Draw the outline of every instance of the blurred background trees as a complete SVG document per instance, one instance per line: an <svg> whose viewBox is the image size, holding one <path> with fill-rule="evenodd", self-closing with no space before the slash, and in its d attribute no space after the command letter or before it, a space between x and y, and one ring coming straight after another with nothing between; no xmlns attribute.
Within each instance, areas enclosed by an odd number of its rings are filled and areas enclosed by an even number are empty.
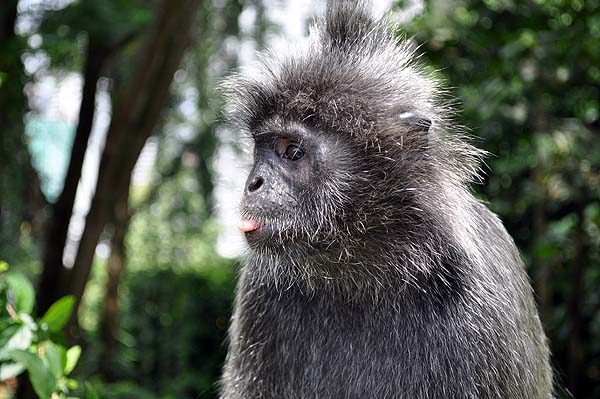
<svg viewBox="0 0 600 399"><path fill-rule="evenodd" d="M5 0L0 5L0 260L36 282L38 318L58 297L74 294L78 311L65 329L68 341L82 345L83 353L73 376L83 382L75 393L81 397L124 398L213 398L224 353L224 343L233 295L236 261L233 238L223 226L223 208L239 194L228 183L243 179L243 172L231 165L238 136L219 125L221 100L214 90L222 76L252 58L251 50L270 44L280 31L288 37L295 26L305 33L307 18L322 10L322 3L248 0ZM501 217L523 253L550 340L561 397L600 398L600 114L600 0L558 0L519 2L509 0L389 1L405 33L417 43L431 69L448 83L450 95L459 98L457 120L471 129L479 146L489 151L485 179L474 190ZM12 382L0 383L0 397L33 397L24 379L15 394Z"/></svg>

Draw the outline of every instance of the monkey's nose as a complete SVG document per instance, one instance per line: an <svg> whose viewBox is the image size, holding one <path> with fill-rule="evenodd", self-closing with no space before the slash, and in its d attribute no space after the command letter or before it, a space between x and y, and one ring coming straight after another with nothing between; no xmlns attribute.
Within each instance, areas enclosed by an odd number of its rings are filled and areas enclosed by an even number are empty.
<svg viewBox="0 0 600 399"><path fill-rule="evenodd" d="M254 192L258 190L262 187L264 183L264 179L260 176L255 176L248 185L247 188L248 192Z"/></svg>

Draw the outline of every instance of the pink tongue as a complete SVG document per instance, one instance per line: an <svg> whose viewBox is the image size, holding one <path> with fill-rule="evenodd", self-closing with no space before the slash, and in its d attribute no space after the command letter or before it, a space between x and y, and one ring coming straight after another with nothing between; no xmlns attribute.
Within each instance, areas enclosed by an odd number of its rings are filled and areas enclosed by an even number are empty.
<svg viewBox="0 0 600 399"><path fill-rule="evenodd" d="M260 224L256 221L251 219L241 218L239 222L238 226L240 230L241 231L245 233L257 230L260 226Z"/></svg>

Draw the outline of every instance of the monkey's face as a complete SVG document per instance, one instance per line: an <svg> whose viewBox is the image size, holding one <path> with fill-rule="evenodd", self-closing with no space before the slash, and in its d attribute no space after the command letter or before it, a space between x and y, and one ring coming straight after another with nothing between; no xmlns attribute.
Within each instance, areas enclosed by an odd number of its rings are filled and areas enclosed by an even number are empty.
<svg viewBox="0 0 600 399"><path fill-rule="evenodd" d="M280 122L272 121L253 131L254 149L254 164L247 180L241 205L241 215L240 228L245 234L249 244L253 249L283 247L282 249L309 247L314 248L320 244L324 244L331 238L340 218L349 207L350 192L352 188L353 151L349 144L298 123Z"/></svg>

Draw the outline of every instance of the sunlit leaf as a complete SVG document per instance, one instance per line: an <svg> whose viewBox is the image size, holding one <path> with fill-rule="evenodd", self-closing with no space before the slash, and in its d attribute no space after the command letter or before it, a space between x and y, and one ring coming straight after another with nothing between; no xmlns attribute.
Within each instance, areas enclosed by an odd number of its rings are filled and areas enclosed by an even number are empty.
<svg viewBox="0 0 600 399"><path fill-rule="evenodd" d="M44 357L49 368L56 379L60 378L63 374L63 362L59 347L55 344L49 341L46 341L40 345L43 349Z"/></svg>
<svg viewBox="0 0 600 399"><path fill-rule="evenodd" d="M4 328L0 331L0 353L4 351L8 343L19 329L22 326L16 325L9 325L8 327Z"/></svg>
<svg viewBox="0 0 600 399"><path fill-rule="evenodd" d="M26 369L23 365L19 363L14 363L5 363L0 366L0 381L5 381L22 373Z"/></svg>
<svg viewBox="0 0 600 399"><path fill-rule="evenodd" d="M9 267L8 263L4 261L0 261L0 273L7 271L9 268ZM2 80L3 73L1 73L0 71L0 86L1 88Z"/></svg>
<svg viewBox="0 0 600 399"><path fill-rule="evenodd" d="M47 329L52 332L58 332L66 325L71 315L75 301L74 296L65 296L54 303L44 315L40 321L40 323L47 325Z"/></svg>
<svg viewBox="0 0 600 399"><path fill-rule="evenodd" d="M79 385L77 381L73 379L67 379L66 382L67 387L72 390L73 390L77 389Z"/></svg>
<svg viewBox="0 0 600 399"><path fill-rule="evenodd" d="M12 273L7 276L6 281L10 290L11 290L14 295L15 308L17 312L31 313L35 302L35 294L34 287L26 277L20 274Z"/></svg>
<svg viewBox="0 0 600 399"><path fill-rule="evenodd" d="M27 326L30 330L35 331L39 328L38 327L36 323L32 317L28 314L21 311L18 315L22 323Z"/></svg>
<svg viewBox="0 0 600 399"><path fill-rule="evenodd" d="M28 349L32 342L33 337L33 333L27 326L23 325L15 330L11 329L14 333L7 341L5 345L0 349L0 359L3 359L9 356L10 352L14 350L24 350Z"/></svg>
<svg viewBox="0 0 600 399"><path fill-rule="evenodd" d="M76 366L82 351L81 346L75 345L67 350L66 355L66 360L64 370L64 375L69 375Z"/></svg>
<svg viewBox="0 0 600 399"><path fill-rule="evenodd" d="M23 365L27 370L29 374L29 378L34 389L38 396L42 399L50 399L56 387L56 380L52 373L45 365L41 358L35 354L26 351L18 350L10 352L10 357L15 361Z"/></svg>

